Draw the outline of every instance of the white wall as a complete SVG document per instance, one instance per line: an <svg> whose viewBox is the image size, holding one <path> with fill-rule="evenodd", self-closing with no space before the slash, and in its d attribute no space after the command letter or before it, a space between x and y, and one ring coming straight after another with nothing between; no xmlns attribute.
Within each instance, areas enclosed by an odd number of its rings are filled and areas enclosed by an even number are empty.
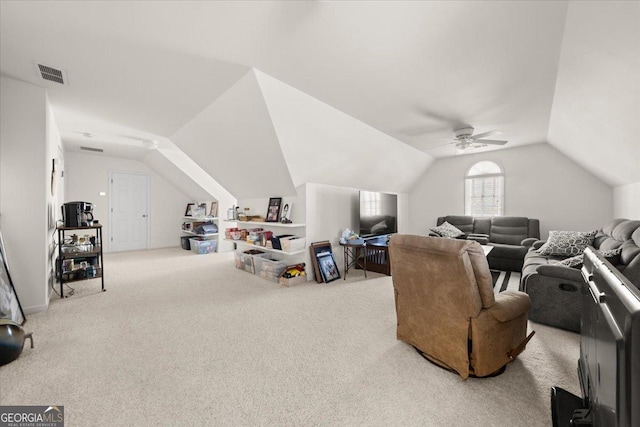
<svg viewBox="0 0 640 427"><path fill-rule="evenodd" d="M637 80L640 73L640 26L637 21L640 16L640 2L571 1L569 2L548 134L549 142L613 186L619 186L640 181L640 146L637 141L640 130L640 85Z"/></svg>
<svg viewBox="0 0 640 427"><path fill-rule="evenodd" d="M142 173L149 176L149 227L148 240L150 249L157 248L179 246L181 233L180 228L187 203L192 202L191 198L180 191L140 161L79 152L67 152L65 159L66 201L87 201L95 204L94 216L103 226L104 250L110 252L109 239L110 235L108 210L109 206L109 175L111 171L122 172ZM104 192L106 196L100 196L99 192Z"/></svg>
<svg viewBox="0 0 640 427"><path fill-rule="evenodd" d="M48 212L47 205L49 198L51 165L47 154L48 138L53 146L55 132L50 121L50 133L47 128L47 102L46 93L43 88L5 77L0 77L0 187L0 228L3 234L11 276L23 309L27 313L45 310L48 305L48 256Z"/></svg>
<svg viewBox="0 0 640 427"><path fill-rule="evenodd" d="M53 286L55 286L55 263L58 255L56 227L59 221L62 221L61 207L64 200L64 187L62 173L64 162L64 153L62 145L61 136L56 123L52 108L47 97L46 110L46 156L45 180L49 175L49 180L48 185L49 191L46 191L47 215L47 258L46 265L48 289L48 296L50 297L53 291ZM55 163L55 172L53 171Z"/></svg>
<svg viewBox="0 0 640 427"><path fill-rule="evenodd" d="M491 160L501 165L505 172L505 216L522 216L540 219L541 237L546 238L549 230L591 230L599 228L613 217L613 189L548 144L536 144L504 150L447 158L437 160L410 191L410 232L423 235L428 233L429 228L435 226L437 217L447 215L464 215L464 177L470 166L481 160Z"/></svg>
<svg viewBox="0 0 640 427"><path fill-rule="evenodd" d="M613 216L617 218L623 218L639 220L640 218L640 182L625 185L614 188L613 192L614 204L614 211Z"/></svg>

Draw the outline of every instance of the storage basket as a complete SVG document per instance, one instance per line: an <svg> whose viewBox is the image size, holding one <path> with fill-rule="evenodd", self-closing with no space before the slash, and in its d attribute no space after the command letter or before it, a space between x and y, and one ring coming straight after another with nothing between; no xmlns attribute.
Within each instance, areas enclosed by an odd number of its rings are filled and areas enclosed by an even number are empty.
<svg viewBox="0 0 640 427"><path fill-rule="evenodd" d="M292 236L291 237L281 238L280 241L282 250L288 252L293 252L305 249L306 244L306 240L304 237Z"/></svg>
<svg viewBox="0 0 640 427"><path fill-rule="evenodd" d="M216 251L217 244L217 240L201 240L192 238L189 239L191 250L197 254L206 254L211 253Z"/></svg>
<svg viewBox="0 0 640 427"><path fill-rule="evenodd" d="M263 256L265 252L254 251L256 250L251 250L250 253L243 252L239 251L234 251L235 266L239 269L253 274L255 272L254 259Z"/></svg>

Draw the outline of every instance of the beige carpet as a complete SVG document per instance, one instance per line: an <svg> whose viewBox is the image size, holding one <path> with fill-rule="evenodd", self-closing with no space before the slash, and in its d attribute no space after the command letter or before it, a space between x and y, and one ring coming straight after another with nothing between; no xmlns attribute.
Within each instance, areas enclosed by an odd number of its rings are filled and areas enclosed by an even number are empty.
<svg viewBox="0 0 640 427"><path fill-rule="evenodd" d="M75 295L63 301L54 296L48 311L29 316L26 329L34 333L35 349L26 348L19 359L0 368L0 405L65 405L67 426L160 425L222 425L519 426L550 426L549 388L556 384L578 394L576 364L579 353L579 335L533 323L537 332L526 351L497 378L464 380L427 362L409 346L395 339L395 313L391 278L374 274L364 281L360 270L351 273L349 280L323 284L309 283L287 289L234 268L232 254L195 255L177 248L107 255L105 264L107 293L99 293L99 282L78 282Z"/></svg>

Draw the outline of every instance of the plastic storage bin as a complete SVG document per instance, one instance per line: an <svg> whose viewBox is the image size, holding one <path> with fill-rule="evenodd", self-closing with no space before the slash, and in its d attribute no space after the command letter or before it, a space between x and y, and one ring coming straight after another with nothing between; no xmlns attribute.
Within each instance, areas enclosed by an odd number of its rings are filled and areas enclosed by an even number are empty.
<svg viewBox="0 0 640 427"><path fill-rule="evenodd" d="M211 253L216 251L217 244L217 240L200 240L192 238L189 239L191 250L197 254L206 254Z"/></svg>
<svg viewBox="0 0 640 427"><path fill-rule="evenodd" d="M272 258L268 256L264 256L260 257L254 257L255 274L260 277L277 283L280 276L284 271L286 267L286 264Z"/></svg>
<svg viewBox="0 0 640 427"><path fill-rule="evenodd" d="M236 268L240 269L253 274L255 271L254 259L265 255L263 251L250 250L245 252L237 251L234 252L235 264Z"/></svg>

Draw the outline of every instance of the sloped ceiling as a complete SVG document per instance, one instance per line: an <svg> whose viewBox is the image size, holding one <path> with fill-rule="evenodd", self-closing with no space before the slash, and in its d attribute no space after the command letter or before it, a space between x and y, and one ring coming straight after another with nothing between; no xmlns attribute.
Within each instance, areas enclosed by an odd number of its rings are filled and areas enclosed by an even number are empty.
<svg viewBox="0 0 640 427"><path fill-rule="evenodd" d="M17 2L1 1L0 6L1 31L0 46L1 71L3 75L46 87L61 131L83 131L119 134L120 130L110 133L108 128L96 130L92 121L96 120L164 136L174 132L209 104L247 71L248 67L176 49L164 44L150 43L136 36L136 31L147 31L165 34L173 27L156 22L142 7L132 15L128 13L126 3L41 1ZM40 79L36 71L35 61L65 70L68 76L68 85L63 86ZM148 2L149 9L154 8L153 2ZM175 19L178 15L164 18ZM79 114L82 120L75 120Z"/></svg>
<svg viewBox="0 0 640 427"><path fill-rule="evenodd" d="M298 90L259 71L255 72L294 185L298 186L308 182L393 192L406 192L414 182L434 160L432 156L409 146Z"/></svg>
<svg viewBox="0 0 640 427"><path fill-rule="evenodd" d="M609 54L619 48L632 49L637 38L638 6L636 2L570 2L552 1L280 2L199 2L161 1L129 2L1 1L0 6L0 74L46 87L63 138L71 132L93 132L149 138L170 137L194 118L253 67L406 144L437 157L455 155L451 146L432 148L448 142L454 128L471 124L479 133L499 128L510 147L549 140L552 144L613 185L638 180L627 159L633 158L637 129L626 120L609 120L606 113L616 117L637 114L638 81L637 48L628 55ZM37 79L33 60L67 70L70 85L60 86ZM604 77L595 83L591 67L598 62ZM609 61L613 69L625 71L612 76L604 69ZM570 106L589 103L588 114ZM594 94L576 86L595 84ZM594 59L583 67L574 57ZM589 151L600 154L591 158L581 153ZM631 94L616 94L624 86ZM603 15L602 30L596 18ZM609 83L615 91L604 90ZM601 148L605 138L607 150Z"/></svg>
<svg viewBox="0 0 640 427"><path fill-rule="evenodd" d="M563 152L613 186L640 181L640 2L628 2L616 4L593 2L572 2L569 7L549 131L549 142Z"/></svg>
<svg viewBox="0 0 640 427"><path fill-rule="evenodd" d="M240 80L171 137L172 141L210 175L238 199L297 194L291 178L254 72L250 70Z"/></svg>
<svg viewBox="0 0 640 427"><path fill-rule="evenodd" d="M141 161L144 163L166 180L171 183L183 193L188 196L194 201L200 201L215 200L215 195L208 192L186 174L173 162L166 157L158 150L153 150L146 155Z"/></svg>

